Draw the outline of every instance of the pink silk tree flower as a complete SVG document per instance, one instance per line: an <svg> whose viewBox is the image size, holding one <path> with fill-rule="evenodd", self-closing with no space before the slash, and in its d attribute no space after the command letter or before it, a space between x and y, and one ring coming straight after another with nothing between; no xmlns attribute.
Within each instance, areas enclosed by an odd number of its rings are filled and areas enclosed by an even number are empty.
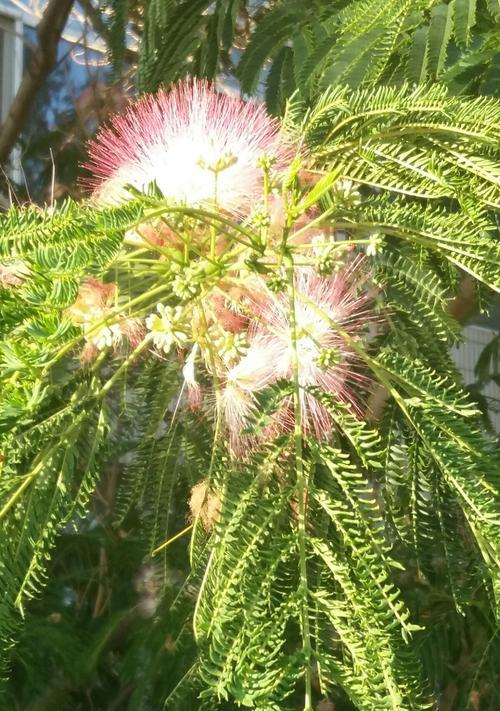
<svg viewBox="0 0 500 711"><path fill-rule="evenodd" d="M226 374L225 383L221 397L221 403L229 433L230 448L236 453L243 453L244 446L251 446L255 444L255 438L242 435L242 430L246 429L258 412L256 394L273 384L276 380L276 373L273 366L275 361L280 355L280 344L274 339L265 335L255 337L244 355Z"/></svg>
<svg viewBox="0 0 500 711"><path fill-rule="evenodd" d="M231 333L238 333L244 330L248 322L248 318L241 313L231 301L225 300L223 294L215 294L210 299L210 304L214 317L223 329Z"/></svg>
<svg viewBox="0 0 500 711"><path fill-rule="evenodd" d="M379 319L370 304L371 299L366 289L366 273L363 268L361 259L355 259L342 271L330 277L321 277L311 268L297 268L295 276L295 292L296 346L298 361L298 376L303 424L305 429L320 439L329 438L332 427L331 419L325 409L307 388L317 388L321 391L332 394L351 408L355 412L360 413L359 391L367 388L370 380L361 372L362 360L336 329L337 327L355 340L364 333L367 325ZM284 295L274 295L260 315L255 327L255 334L259 335L264 330L272 332L281 345L281 356L273 365L279 378L293 379L294 349L288 297Z"/></svg>
<svg viewBox="0 0 500 711"><path fill-rule="evenodd" d="M296 344L294 340L288 295L271 293L262 285L267 297L264 301L260 294L255 306L256 317L249 326L249 349L243 358L229 371L223 401L233 450L237 450L239 433L245 428L256 411L255 393L282 379L293 381L295 350L298 358L298 379L300 387L300 400L304 430L320 439L329 439L332 429L331 416L308 388L317 388L321 391L332 394L350 407L353 412L361 414L360 393L367 389L370 381L362 372L362 361L337 328L353 339L358 339L369 325L379 320L370 305L371 297L365 288L366 276L362 259L355 259L341 272L329 277L321 277L311 268L297 268L295 275L295 294ZM276 427L272 430L289 431L293 423L293 406L291 398L285 398L280 412L276 413Z"/></svg>
<svg viewBox="0 0 500 711"><path fill-rule="evenodd" d="M235 215L240 214L262 196L263 176L257 161L262 155L274 159L279 167L293 155L290 141L283 135L279 122L267 114L263 105L219 93L205 80L189 80L153 95L147 95L134 104L123 114L117 116L89 142L89 160L85 166L94 176L88 181L94 188L96 199L106 204L120 202L127 198L127 185L143 192L154 180L165 198L174 202L194 206L216 203L219 207Z"/></svg>
<svg viewBox="0 0 500 711"><path fill-rule="evenodd" d="M196 379L195 370L195 363L199 348L198 344L194 344L187 358L183 367L182 372L187 390L187 400L189 409L196 410L200 408L202 403L202 398L201 387Z"/></svg>

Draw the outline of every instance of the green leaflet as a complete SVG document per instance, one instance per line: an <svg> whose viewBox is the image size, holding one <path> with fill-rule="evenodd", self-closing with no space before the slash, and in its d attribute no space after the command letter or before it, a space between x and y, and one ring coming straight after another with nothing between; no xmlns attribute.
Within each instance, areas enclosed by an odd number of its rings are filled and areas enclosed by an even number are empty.
<svg viewBox="0 0 500 711"><path fill-rule="evenodd" d="M233 0L218 0L214 3L161 2L157 0L149 4L139 60L140 87L142 91L153 91L160 85L192 73L214 79L221 66L230 66L236 61L236 70L244 92L252 95L260 83L264 84L267 104L272 112L297 90L306 98L317 98L318 88L333 84L374 87L378 81L388 84L400 83L402 76L411 82L423 83L431 77L455 87L446 71L449 63L456 60L457 48L461 50L485 39L495 28L496 18L500 12L497 0L485 0L489 11L480 14L481 22L476 21L476 0L418 1L384 0L319 1L305 5L297 0L286 0L260 8L244 2L242 8L255 23L244 48L238 47L238 57L231 56L230 51L241 6ZM495 48L466 80L477 90L481 82L486 81L494 69L498 52ZM112 15L118 19L122 16L126 2L119 1ZM116 45L115 35L121 26L115 19L110 37Z"/></svg>
<svg viewBox="0 0 500 711"><path fill-rule="evenodd" d="M431 77L439 76L443 69L445 63L448 44L451 37L453 25L453 19L455 4L452 2L447 5L442 4L438 5L432 9L428 37L428 72Z"/></svg>
<svg viewBox="0 0 500 711"><path fill-rule="evenodd" d="M228 489L196 612L195 627L202 652L201 676L217 695L227 699L228 693L244 704L257 703L265 709L272 698L284 699L300 676L301 656L290 647L284 648L284 631L299 623L298 573L294 568L294 544L285 521L290 515L289 500L293 493L270 479L248 476L249 471L233 472L228 480ZM387 684L393 685L390 709L406 709L419 696L416 666L408 676L413 661L399 630L391 622L390 631L383 619L395 617L409 635L412 631L406 612L395 591L384 578L391 566L381 530L377 525L377 508L363 477L342 453L311 443L320 469L312 489L310 521L320 523L322 511L331 525L330 540L338 542L333 549L324 539L310 535L309 592L311 603L315 605L315 628L313 644L322 674L330 673L322 680L328 690L333 678L360 708L384 708L388 701ZM325 645L328 630L339 637L338 653ZM355 616L348 614L355 599ZM248 664L241 665L242 653ZM423 701L416 708L427 708Z"/></svg>
<svg viewBox="0 0 500 711"><path fill-rule="evenodd" d="M260 77L261 70L269 55L273 55L278 47L291 35L303 16L303 10L296 0L288 1L276 7L262 19L238 65L237 71L243 91L250 94L254 92Z"/></svg>
<svg viewBox="0 0 500 711"><path fill-rule="evenodd" d="M110 4L111 6L111 18L109 22L109 51L115 75L119 77L122 70L125 58L127 37L126 36L128 18L129 6L128 0L112 0Z"/></svg>
<svg viewBox="0 0 500 711"><path fill-rule="evenodd" d="M468 394L462 389L457 384L448 374L438 374L418 360L410 358L392 350L381 351L376 363L381 365L397 385L403 387L412 405L418 408L421 404L424 408L431 400L443 409L463 417L477 417L478 411L470 401Z"/></svg>
<svg viewBox="0 0 500 711"><path fill-rule="evenodd" d="M408 56L407 72L409 80L416 83L420 83L424 82L427 76L428 52L428 34L429 28L425 26L417 28L413 35L412 44Z"/></svg>
<svg viewBox="0 0 500 711"><path fill-rule="evenodd" d="M476 0L455 0L454 34L456 39L459 44L468 45L470 38L471 29L474 25L476 20Z"/></svg>
<svg viewBox="0 0 500 711"><path fill-rule="evenodd" d="M467 417L474 414L458 390L454 395L454 384L446 386L444 380L436 380L417 364L411 365L407 363L403 374L402 363L399 355L386 353L381 357L381 364L387 368L396 387L403 393L403 397L394 395L397 404L406 419L406 424L418 439L412 448L422 446L431 477L424 487L428 490L437 469L440 479L433 484L437 488L432 496L433 501L437 500L437 522L442 532L444 545L447 546L447 534L443 536L444 518L450 515L451 509L439 503L439 498L448 496L448 489L452 491L473 533L484 560L496 600L496 607L498 612L498 600L500 560L496 531L500 521L500 499L498 495L500 478L497 459L490 445L477 428L477 416L471 424L467 423ZM425 502L428 493L421 497L418 492L413 494L415 507L419 499ZM419 461L415 469L421 482L422 465ZM414 545L418 544L414 533ZM451 575L452 587L455 576ZM415 396L420 391L421 395Z"/></svg>
<svg viewBox="0 0 500 711"><path fill-rule="evenodd" d="M500 4L499 0L487 0L487 6L489 11L495 20L497 21L500 14Z"/></svg>
<svg viewBox="0 0 500 711"><path fill-rule="evenodd" d="M151 342L138 354L131 348L102 350L83 367L79 361L85 334L67 318L67 308L89 276L119 285L110 319L124 315L142 324L162 304L193 309L193 297L180 296L173 285L187 258L195 263L188 285L200 287L207 323L216 324L212 297L237 284L239 272L263 280L283 256L291 275L294 262L316 269L312 248L291 244L281 254L271 239L265 250L253 221L233 223L226 215L166 204L158 195L138 196L122 207L99 209L68 203L55 212L13 210L0 220L2 254L19 256L28 266L24 282L0 292L2 323L0 421L4 460L0 487L6 544L0 553L11 605L0 613L5 646L10 646L20 607L42 591L48 556L65 524L89 509L88 498L100 472L103 450L115 466L114 537L134 549L138 567L154 570L154 617L142 621L119 674L131 687L131 708L160 699L176 711L201 700L207 710L237 704L269 711L303 707L308 681L311 706L324 698L365 711L412 711L431 707L463 641L443 642L436 654L444 671L434 672L429 661L434 626L475 636L456 622L459 615L491 631L500 592L498 536L499 520L497 454L481 432L475 407L465 393L446 351L460 331L446 310L464 270L491 289L500 289L500 257L497 240L499 101L490 98L458 99L441 87L370 87L365 83L368 53L352 64L361 36L380 38L380 55L372 68L377 76L399 37L399 22L407 7L389 3L395 19L389 36L369 24L370 12L383 13L383 3L368 0L338 14L345 24L337 70L365 87L356 91L334 85L306 108L303 95L289 106L287 122L306 135L304 153L284 185L292 216L310 217L335 254L367 252L357 293L368 286L381 323L377 335L352 340L357 372L386 390L381 423L372 422L371 400L361 396L357 415L331 392L305 388L331 420L331 433L319 442L305 429L286 427L274 441L269 428L278 413L290 425L290 412L305 387L298 379L257 394L255 420L247 423L245 455L239 460L225 450L226 431L215 387L226 387L227 370L214 386L211 363L196 361L196 374L205 397L202 409L187 412L182 370L193 343L151 356ZM156 81L164 67L174 75L186 46L207 73L222 61L235 17L234 5L218 3L201 19L193 9L188 36L179 35L179 56L163 56L143 74L144 81ZM303 25L293 46L253 46L255 65L267 51L277 52L269 80L277 112L298 73L297 55L310 57L316 37L325 43L342 32L324 20L320 7L313 27ZM197 237L187 250L123 243L124 233L159 215L175 231L193 220ZM188 7L173 2L151 5L147 42L174 31ZM217 497L218 510L206 527L199 512L189 519L188 500L196 483ZM228 242L220 261L198 264L205 223ZM84 673L90 676L122 616L112 614L94 641ZM469 659L495 658L487 636L478 640ZM492 674L471 662L461 689ZM199 49L207 31L219 44L216 51ZM311 170L315 187L301 185L302 169ZM332 66L327 51L314 83ZM250 86L257 70L241 62ZM129 573L128 606L137 604ZM236 264L230 262L232 238L237 243ZM269 438L260 448L254 445L255 434ZM409 41L416 19L405 25ZM266 21L279 24L273 9ZM193 523L191 545L185 531Z"/></svg>
<svg viewBox="0 0 500 711"><path fill-rule="evenodd" d="M156 0L149 5L147 13L144 42L142 42L138 68L138 84L140 91L155 91L163 82L167 85L186 74L186 58L196 51L200 44L200 33L206 22L204 12L209 4L208 0L195 0L195 2L169 3L165 4L162 0Z"/></svg>

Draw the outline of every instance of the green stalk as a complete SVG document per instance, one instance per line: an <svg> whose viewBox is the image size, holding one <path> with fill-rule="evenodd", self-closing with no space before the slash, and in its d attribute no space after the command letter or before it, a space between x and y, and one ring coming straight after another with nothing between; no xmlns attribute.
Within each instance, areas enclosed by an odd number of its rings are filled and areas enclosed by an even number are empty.
<svg viewBox="0 0 500 711"><path fill-rule="evenodd" d="M112 376L98 392L93 396L97 399L104 397L111 389L115 383L126 369L149 344L151 341L150 337L146 336L141 342L127 357L120 365Z"/></svg>
<svg viewBox="0 0 500 711"><path fill-rule="evenodd" d="M68 440L74 431L81 425L81 421L85 418L86 413L82 412L78 416L60 435L57 441L41 451L35 459L33 468L22 478L22 482L10 496L0 510L0 519L1 521L15 504L22 494L30 485L51 459L57 452L61 448L61 444Z"/></svg>
<svg viewBox="0 0 500 711"><path fill-rule="evenodd" d="M210 259L214 261L216 257L216 246L217 230L215 225L212 221L210 227ZM217 198L218 176L218 172L216 169L214 172L214 204L215 210L217 207Z"/></svg>
<svg viewBox="0 0 500 711"><path fill-rule="evenodd" d="M302 410L301 406L299 372L300 367L297 346L296 302L294 280L294 268L293 257L287 253L284 257L288 284L290 313L291 335L293 354L293 376L294 426L295 464L297 481L298 511L298 532L300 579L300 590L302 598L301 613L301 632L304 655L306 660L305 673L305 692L304 711L312 711L312 678L311 663L312 653L308 598L308 584L306 552L307 493L308 489L308 476L304 468L303 453Z"/></svg>
<svg viewBox="0 0 500 711"><path fill-rule="evenodd" d="M264 204L265 224L261 227L260 232L260 240L263 247L267 246L269 239L269 223L270 219L269 210L269 196L270 190L269 169L269 165L265 165L263 171L263 180L264 184L263 186Z"/></svg>

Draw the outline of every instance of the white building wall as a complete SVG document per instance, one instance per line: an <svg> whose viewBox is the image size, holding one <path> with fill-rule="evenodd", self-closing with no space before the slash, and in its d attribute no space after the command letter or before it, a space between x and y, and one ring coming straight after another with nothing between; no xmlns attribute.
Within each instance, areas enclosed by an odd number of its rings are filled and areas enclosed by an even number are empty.
<svg viewBox="0 0 500 711"><path fill-rule="evenodd" d="M452 358L463 375L466 385L476 382L477 379L474 373L474 369L478 359L483 349L492 339L497 333L491 329L474 325L469 325L464 330L464 341L458 347L454 347L451 352ZM496 432L500 433L500 387L493 382L490 382L483 388L482 393L488 401L491 420Z"/></svg>

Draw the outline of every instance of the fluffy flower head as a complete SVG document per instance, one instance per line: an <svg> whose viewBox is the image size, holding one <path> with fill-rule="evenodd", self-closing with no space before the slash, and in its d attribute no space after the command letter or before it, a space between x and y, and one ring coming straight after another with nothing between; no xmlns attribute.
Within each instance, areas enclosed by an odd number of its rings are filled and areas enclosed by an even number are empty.
<svg viewBox="0 0 500 711"><path fill-rule="evenodd" d="M113 302L116 290L115 284L106 284L90 277L80 287L75 303L66 310L73 323L84 326L88 326L94 322L102 319Z"/></svg>
<svg viewBox="0 0 500 711"><path fill-rule="evenodd" d="M114 118L110 126L103 129L89 145L89 161L86 166L93 174L97 198L105 203L119 202L126 198L126 185L143 191L153 180L167 199L194 206L216 200L218 205L230 212L238 213L262 194L262 172L257 163L263 154L282 164L290 155L290 144L283 139L278 121L269 116L262 105L219 93L205 81L192 80L143 98L129 108L125 113Z"/></svg>
<svg viewBox="0 0 500 711"><path fill-rule="evenodd" d="M298 377L301 388L301 407L305 426L319 438L327 438L332 427L329 416L313 395L306 390L310 387L318 387L321 391L335 394L337 398L346 403L355 411L360 411L354 386L367 386L366 377L359 372L360 361L356 354L331 324L336 323L351 337L357 338L368 324L376 319L365 288L359 294L358 290L366 278L362 265L362 260L356 259L340 273L328 278L319 277L313 269L298 269L295 276L297 341L296 345L299 367ZM293 374L294 349L290 316L286 298L276 297L269 302L262 315L265 328L271 330L281 346L281 355L274 365L278 377L291 379ZM263 329L262 322L257 327L257 333Z"/></svg>
<svg viewBox="0 0 500 711"><path fill-rule="evenodd" d="M329 414L309 389L316 388L323 392L333 394L356 412L360 410L357 392L365 389L370 382L362 372L360 359L336 329L334 323L353 339L359 337L367 325L377 320L364 284L366 277L361 259L356 259L340 273L326 278L317 275L313 269L298 268L295 277L296 298L295 303L296 339L295 343L287 295L267 293L267 298L255 302L257 317L249 329L250 346L244 357L228 371L223 396L223 405L233 450L241 449L241 432L255 413L257 402L255 394L281 379L290 381L293 377L295 348L297 353L302 416L304 427L319 439L328 439L333 425ZM292 402L285 400L279 416L279 430L290 425Z"/></svg>

